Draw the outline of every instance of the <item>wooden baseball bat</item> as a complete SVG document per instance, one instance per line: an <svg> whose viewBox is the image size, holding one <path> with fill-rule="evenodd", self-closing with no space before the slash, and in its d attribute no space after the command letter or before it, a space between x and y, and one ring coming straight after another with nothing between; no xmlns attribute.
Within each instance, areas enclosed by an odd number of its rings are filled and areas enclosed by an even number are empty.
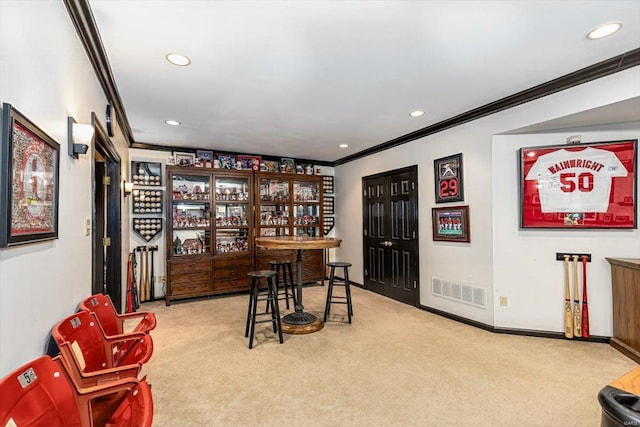
<svg viewBox="0 0 640 427"><path fill-rule="evenodd" d="M565 292L565 336L568 338L573 338L573 327L571 302L570 287L569 259L569 255L564 255L564 270Z"/></svg>
<svg viewBox="0 0 640 427"><path fill-rule="evenodd" d="M573 254L573 274L574 286L573 293L574 291L573 300L573 319L574 337L581 337L581 330L580 307L579 280L578 269L578 256Z"/></svg>
<svg viewBox="0 0 640 427"><path fill-rule="evenodd" d="M589 329L589 316L587 294L587 256L582 256L583 284L582 310L581 322L582 324L582 338L590 338Z"/></svg>
<svg viewBox="0 0 640 427"><path fill-rule="evenodd" d="M144 252L144 248L140 248L140 265L141 263L140 272L140 285L139 289L140 297L140 302L144 302L145 300L146 273L145 259Z"/></svg>
<svg viewBox="0 0 640 427"><path fill-rule="evenodd" d="M148 301L150 300L150 290L151 286L150 275L150 264L149 253L150 253L149 249L146 245L145 247L146 265L146 279L145 296L145 300ZM577 256L576 258L576 274L577 272ZM577 288L578 284L576 282L576 290ZM579 309L577 309L578 311L579 313Z"/></svg>

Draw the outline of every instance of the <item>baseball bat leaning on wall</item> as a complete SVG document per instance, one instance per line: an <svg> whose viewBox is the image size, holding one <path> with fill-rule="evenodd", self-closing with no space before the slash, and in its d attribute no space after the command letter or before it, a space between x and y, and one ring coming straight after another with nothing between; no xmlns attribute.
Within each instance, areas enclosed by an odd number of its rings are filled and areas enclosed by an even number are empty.
<svg viewBox="0 0 640 427"><path fill-rule="evenodd" d="M145 296L145 300L148 301L150 300L151 276L150 265L150 252L149 248L145 245L146 265L146 281ZM576 258L576 274L577 272L577 256ZM576 290L577 288L578 284L576 282ZM579 314L579 307L578 310L578 316Z"/></svg>
<svg viewBox="0 0 640 427"><path fill-rule="evenodd" d="M582 259L583 285L582 310L581 320L582 326L582 338L590 338L589 327L589 316L587 294L587 257L583 255Z"/></svg>
<svg viewBox="0 0 640 427"><path fill-rule="evenodd" d="M565 336L568 338L573 338L573 325L571 304L570 285L570 276L569 255L564 255L564 271L565 293Z"/></svg>
<svg viewBox="0 0 640 427"><path fill-rule="evenodd" d="M580 307L579 280L578 267L578 255L573 255L573 274L574 286L573 293L574 291L573 300L573 319L574 337L581 337L581 330Z"/></svg>

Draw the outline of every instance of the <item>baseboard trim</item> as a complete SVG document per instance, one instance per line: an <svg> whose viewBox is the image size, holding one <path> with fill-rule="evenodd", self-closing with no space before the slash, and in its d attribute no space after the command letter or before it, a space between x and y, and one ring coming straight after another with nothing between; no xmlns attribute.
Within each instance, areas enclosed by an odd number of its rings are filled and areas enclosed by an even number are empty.
<svg viewBox="0 0 640 427"><path fill-rule="evenodd" d="M516 335L535 337L559 339L567 339L563 332L544 331L523 329L517 329L498 327L469 319L424 305L420 305L417 307L423 310L452 320L482 329L494 333ZM573 338L574 341L580 341L609 344L610 340L610 337L602 336L591 336L587 339L579 337Z"/></svg>

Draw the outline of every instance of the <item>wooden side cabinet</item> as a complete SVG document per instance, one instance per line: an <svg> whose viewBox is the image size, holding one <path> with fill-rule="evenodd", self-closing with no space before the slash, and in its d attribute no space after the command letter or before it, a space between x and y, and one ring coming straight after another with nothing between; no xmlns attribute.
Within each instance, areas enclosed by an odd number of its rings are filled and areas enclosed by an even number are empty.
<svg viewBox="0 0 640 427"><path fill-rule="evenodd" d="M640 362L640 259L618 258L606 258L611 266L612 288L613 318L613 336L609 342L612 346L638 363Z"/></svg>

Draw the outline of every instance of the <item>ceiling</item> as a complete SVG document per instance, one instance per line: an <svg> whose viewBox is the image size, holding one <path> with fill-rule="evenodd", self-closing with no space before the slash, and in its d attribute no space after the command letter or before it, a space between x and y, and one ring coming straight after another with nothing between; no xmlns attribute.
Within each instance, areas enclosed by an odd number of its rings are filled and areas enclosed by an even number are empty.
<svg viewBox="0 0 640 427"><path fill-rule="evenodd" d="M89 0L90 5L135 142L183 148L187 147L331 161L338 160L599 62L640 47L640 1L220 1L135 1ZM608 22L623 22L622 30L612 36L592 42L585 37L591 29ZM190 57L192 64L184 68L169 64L164 55L175 51ZM166 126L168 118L182 122L180 126ZM416 109L426 112L419 118L408 114ZM350 144L345 150L337 147L342 143Z"/></svg>

